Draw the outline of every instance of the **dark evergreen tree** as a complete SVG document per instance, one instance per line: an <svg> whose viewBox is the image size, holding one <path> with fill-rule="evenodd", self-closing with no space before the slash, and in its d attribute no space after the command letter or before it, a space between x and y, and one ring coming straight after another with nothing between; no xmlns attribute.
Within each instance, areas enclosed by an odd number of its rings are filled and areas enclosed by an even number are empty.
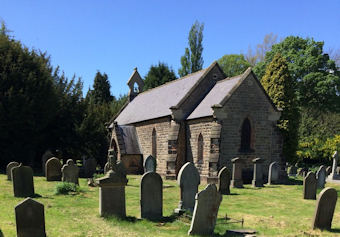
<svg viewBox="0 0 340 237"><path fill-rule="evenodd" d="M94 81L92 94L94 102L95 103L97 104L106 103L112 102L114 98L113 97L111 94L110 89L110 82L109 82L107 74L105 73L102 74L98 71L96 74Z"/></svg>
<svg viewBox="0 0 340 237"><path fill-rule="evenodd" d="M296 161L296 153L298 142L298 137L299 117L300 119L299 110L297 105L297 101L294 89L294 82L289 73L288 66L286 61L280 54L276 54L273 59L271 63L268 64L264 77L262 79L262 84L264 88L277 107L282 109L280 120L279 120L277 125L281 132L283 136L283 154L287 161Z"/></svg>
<svg viewBox="0 0 340 237"><path fill-rule="evenodd" d="M168 65L164 63L159 62L158 65L152 65L149 70L149 71L145 77L144 82L144 91L161 85L167 82L177 79L174 71L168 67Z"/></svg>
<svg viewBox="0 0 340 237"><path fill-rule="evenodd" d="M182 77L188 74L201 70L203 66L203 56L202 58L203 46L202 44L203 36L204 23L200 24L197 20L192 26L189 35L188 39L189 43L189 48L187 48L186 47L184 56L181 57L181 67L179 70L179 75Z"/></svg>

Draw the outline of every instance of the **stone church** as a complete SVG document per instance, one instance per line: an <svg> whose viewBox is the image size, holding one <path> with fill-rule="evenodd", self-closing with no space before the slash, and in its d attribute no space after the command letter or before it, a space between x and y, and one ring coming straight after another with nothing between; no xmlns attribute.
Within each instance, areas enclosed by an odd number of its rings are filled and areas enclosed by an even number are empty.
<svg viewBox="0 0 340 237"><path fill-rule="evenodd" d="M125 165L129 173L137 173L143 171L143 159L152 154L157 160L157 172L168 179L175 179L182 165L189 161L194 163L200 173L202 182L215 182L219 169L226 165L231 171L231 159L238 157L243 160L243 175L251 178L253 167L252 159L259 157L264 159L265 176L268 172L269 163L276 161L283 165L282 154L282 138L275 125L280 116L280 112L275 106L250 68L240 75L230 78L226 78L218 63L214 62L207 68L149 90L142 92L143 81L136 68L127 83L130 89L128 101L118 114L113 118L110 127L112 131L111 148L117 152L119 158Z"/></svg>

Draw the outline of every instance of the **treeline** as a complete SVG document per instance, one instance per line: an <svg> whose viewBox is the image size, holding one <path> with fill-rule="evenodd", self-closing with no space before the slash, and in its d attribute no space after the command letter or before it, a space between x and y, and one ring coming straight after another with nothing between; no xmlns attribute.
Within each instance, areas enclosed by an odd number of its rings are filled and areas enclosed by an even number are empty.
<svg viewBox="0 0 340 237"><path fill-rule="evenodd" d="M41 156L48 148L53 152L57 150L59 155L66 159L71 158L79 159L83 157L95 158L102 166L106 161L109 139L106 124L126 101L126 96L115 97L110 94L110 85L107 75L97 72L94 81L93 90L89 90L84 99L83 96L83 84L80 78L67 78L58 67L53 69L47 54L34 50L30 50L19 42L10 37L3 23L0 33L0 165L2 169L11 161L16 161L36 167L41 168Z"/></svg>

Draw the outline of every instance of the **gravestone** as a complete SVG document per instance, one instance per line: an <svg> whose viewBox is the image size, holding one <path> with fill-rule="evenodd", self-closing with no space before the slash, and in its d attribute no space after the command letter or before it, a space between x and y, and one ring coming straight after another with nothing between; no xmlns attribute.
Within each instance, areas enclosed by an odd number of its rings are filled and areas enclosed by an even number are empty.
<svg viewBox="0 0 340 237"><path fill-rule="evenodd" d="M332 167L330 166L329 165L326 169L326 174L327 176L331 174L332 170Z"/></svg>
<svg viewBox="0 0 340 237"><path fill-rule="evenodd" d="M218 212L220 204L222 200L222 196L217 190L215 184L209 184L205 189L200 192L196 194L195 200L195 206L190 229L188 233L190 235L209 235L209 236L213 234L216 222Z"/></svg>
<svg viewBox="0 0 340 237"><path fill-rule="evenodd" d="M141 188L140 194L141 194L140 204L141 206L141 218L144 218L152 220L157 220L162 218L163 212L162 213L163 207L163 182L161 177L158 173L152 172L148 172L142 175L140 188Z"/></svg>
<svg viewBox="0 0 340 237"><path fill-rule="evenodd" d="M279 183L279 176L280 168L278 163L276 162L272 162L269 167L268 181L268 185L277 184Z"/></svg>
<svg viewBox="0 0 340 237"><path fill-rule="evenodd" d="M263 187L263 166L262 168L263 159L259 158L256 158L252 160L252 161L254 165L253 177L252 184L253 187Z"/></svg>
<svg viewBox="0 0 340 237"><path fill-rule="evenodd" d="M233 165L232 178L231 183L231 187L234 188L243 188L242 171L243 161L239 158L235 158L231 160L231 161Z"/></svg>
<svg viewBox="0 0 340 237"><path fill-rule="evenodd" d="M113 215L122 218L126 217L126 208L125 191L125 187L128 181L126 177L126 172L123 164L119 163L117 164L113 163L112 170L109 170L107 174L103 177L96 180L100 188L99 193L99 210L100 216L108 216Z"/></svg>
<svg viewBox="0 0 340 237"><path fill-rule="evenodd" d="M316 200L316 196L317 186L316 177L314 173L313 172L309 172L305 178L304 177L303 184L303 191L304 191L303 195L303 199L309 199Z"/></svg>
<svg viewBox="0 0 340 237"><path fill-rule="evenodd" d="M19 166L19 163L17 162L10 162L7 166L6 168L7 180L12 180L12 178L11 174L12 168Z"/></svg>
<svg viewBox="0 0 340 237"><path fill-rule="evenodd" d="M326 177L326 170L324 165L321 165L318 170L316 174L317 182L317 188L323 188L325 187Z"/></svg>
<svg viewBox="0 0 340 237"><path fill-rule="evenodd" d="M46 180L49 181L61 181L62 174L61 170L62 166L60 161L58 158L54 157L49 159L48 159L45 165L45 170Z"/></svg>
<svg viewBox="0 0 340 237"><path fill-rule="evenodd" d="M151 155L150 155L145 159L144 164L144 170L145 174L147 172L156 172L156 158L155 158Z"/></svg>
<svg viewBox="0 0 340 237"><path fill-rule="evenodd" d="M85 178L92 178L94 173L96 173L97 161L95 159L91 158L89 159L85 159L85 160L83 164L84 168L84 174Z"/></svg>
<svg viewBox="0 0 340 237"><path fill-rule="evenodd" d="M47 149L49 150L46 150L44 154L42 156L42 160L41 158L42 164L42 170L45 176L45 165L48 159L52 158L53 156L54 158L54 154L50 151L52 150Z"/></svg>
<svg viewBox="0 0 340 237"><path fill-rule="evenodd" d="M218 176L218 188L220 193L224 195L229 195L230 193L230 192L231 172L226 168L228 167L224 167L219 171Z"/></svg>
<svg viewBox="0 0 340 237"><path fill-rule="evenodd" d="M44 205L30 198L26 198L25 200L18 204L15 208L16 225L17 233L17 237L46 237L45 228Z"/></svg>
<svg viewBox="0 0 340 237"><path fill-rule="evenodd" d="M313 228L326 229L330 230L331 228L332 221L335 208L337 200L337 191L333 188L328 188L330 187L323 189L320 193L317 200L315 212L313 220Z"/></svg>
<svg viewBox="0 0 340 237"><path fill-rule="evenodd" d="M12 176L13 186L14 196L17 197L30 197L34 195L34 194L33 171L31 167L27 166L23 166L22 165L12 168Z"/></svg>
<svg viewBox="0 0 340 237"><path fill-rule="evenodd" d="M73 159L68 159L66 163L62 168L62 182L71 182L69 183L79 184L79 169L76 164L75 166Z"/></svg>
<svg viewBox="0 0 340 237"><path fill-rule="evenodd" d="M189 162L188 162L182 166L178 174L178 176L177 181L180 186L180 193L181 201L179 202L179 206L175 211L176 213L180 213L185 211L186 210L193 211L195 203L195 196L198 191L198 186L200 183L200 176L198 171L193 163Z"/></svg>
<svg viewBox="0 0 340 237"><path fill-rule="evenodd" d="M332 157L333 159L332 171L329 178L331 180L340 180L340 176L338 175L336 170L337 168L338 159L338 155L337 151L335 151Z"/></svg>
<svg viewBox="0 0 340 237"><path fill-rule="evenodd" d="M294 176L294 178L297 174L297 166L295 165L293 166L291 166L288 172L289 177L290 176Z"/></svg>

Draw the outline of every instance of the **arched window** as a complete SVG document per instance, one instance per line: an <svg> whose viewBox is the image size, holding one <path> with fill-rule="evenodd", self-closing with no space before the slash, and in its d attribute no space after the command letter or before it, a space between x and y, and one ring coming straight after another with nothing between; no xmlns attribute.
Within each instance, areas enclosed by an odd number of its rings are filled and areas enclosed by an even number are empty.
<svg viewBox="0 0 340 237"><path fill-rule="evenodd" d="M203 147L204 149L203 137L201 133L200 133L198 137L197 158L197 162L199 163L203 163Z"/></svg>
<svg viewBox="0 0 340 237"><path fill-rule="evenodd" d="M155 157L156 157L157 153L157 136L155 128L154 128L152 132L152 156Z"/></svg>
<svg viewBox="0 0 340 237"><path fill-rule="evenodd" d="M243 152L249 152L253 151L251 148L251 126L250 122L248 118L246 118L243 122L241 130L241 142L240 151Z"/></svg>
<svg viewBox="0 0 340 237"><path fill-rule="evenodd" d="M133 84L133 88L134 92L139 93L139 86L136 82Z"/></svg>

